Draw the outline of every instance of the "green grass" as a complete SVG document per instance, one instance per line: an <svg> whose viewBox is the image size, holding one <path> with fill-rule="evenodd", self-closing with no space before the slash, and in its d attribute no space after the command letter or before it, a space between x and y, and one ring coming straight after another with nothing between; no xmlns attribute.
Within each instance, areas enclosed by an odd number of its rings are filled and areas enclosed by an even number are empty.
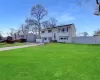
<svg viewBox="0 0 100 80"><path fill-rule="evenodd" d="M0 80L100 80L100 45L84 45L66 44L61 44L57 43L59 44L48 44L44 46L31 47L27 48L13 50L0 52Z"/></svg>
<svg viewBox="0 0 100 80"><path fill-rule="evenodd" d="M16 46L23 45L23 43L18 43L10 44L4 43L0 43L0 48L7 47Z"/></svg>

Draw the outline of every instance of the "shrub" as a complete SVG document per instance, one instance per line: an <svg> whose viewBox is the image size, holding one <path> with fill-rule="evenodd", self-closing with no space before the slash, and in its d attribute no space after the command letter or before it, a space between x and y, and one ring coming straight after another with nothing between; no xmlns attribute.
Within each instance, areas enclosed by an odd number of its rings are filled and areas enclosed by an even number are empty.
<svg viewBox="0 0 100 80"><path fill-rule="evenodd" d="M25 39L20 39L19 42L24 43L22 42L27 42L27 40Z"/></svg>
<svg viewBox="0 0 100 80"><path fill-rule="evenodd" d="M7 43L11 44L14 43L13 38L10 36L8 36L6 40L6 44Z"/></svg>
<svg viewBox="0 0 100 80"><path fill-rule="evenodd" d="M14 42L19 42L19 40L14 40Z"/></svg>
<svg viewBox="0 0 100 80"><path fill-rule="evenodd" d="M51 40L53 41L49 41L55 43L58 41L56 40Z"/></svg>

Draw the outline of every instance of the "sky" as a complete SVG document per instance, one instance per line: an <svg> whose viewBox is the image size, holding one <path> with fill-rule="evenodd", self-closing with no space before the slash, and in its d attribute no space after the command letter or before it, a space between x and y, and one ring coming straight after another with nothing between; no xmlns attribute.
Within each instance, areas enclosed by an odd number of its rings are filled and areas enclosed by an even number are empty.
<svg viewBox="0 0 100 80"><path fill-rule="evenodd" d="M92 32L100 28L100 18L99 16L95 16L94 14L96 7L95 0L90 0L90 1L85 3L85 1L82 5L78 5L78 0L0 0L0 31L2 31L6 37L6 33L9 32L10 28L15 28L15 29L19 28L21 24L23 24L26 18L30 16L30 14L32 6L36 5L37 4L42 4L48 11L48 16L44 18L47 19L51 17L53 17L57 19L58 20L58 24L64 24L62 25L67 24L74 23L77 31L77 35L78 35L82 32L88 32L90 36L91 35L94 33Z"/></svg>

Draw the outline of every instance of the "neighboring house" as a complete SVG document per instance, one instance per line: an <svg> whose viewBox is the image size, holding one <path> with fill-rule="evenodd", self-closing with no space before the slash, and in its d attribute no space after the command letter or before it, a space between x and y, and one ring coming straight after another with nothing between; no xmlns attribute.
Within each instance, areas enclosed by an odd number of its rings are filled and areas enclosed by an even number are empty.
<svg viewBox="0 0 100 80"><path fill-rule="evenodd" d="M67 24L69 25L64 25L51 28L48 28L41 30L41 36L40 34L41 40L39 39L35 40L38 42L42 42L44 39L44 42L56 41L59 42L72 42L72 37L75 37L76 35L76 29L74 25L75 24Z"/></svg>
<svg viewBox="0 0 100 80"><path fill-rule="evenodd" d="M13 40L26 39L28 43L29 42L36 42L36 35L33 33L27 33L27 35L21 33L21 32L18 34L14 34L13 36Z"/></svg>
<svg viewBox="0 0 100 80"><path fill-rule="evenodd" d="M27 42L36 42L36 34L32 33L28 33L27 38Z"/></svg>

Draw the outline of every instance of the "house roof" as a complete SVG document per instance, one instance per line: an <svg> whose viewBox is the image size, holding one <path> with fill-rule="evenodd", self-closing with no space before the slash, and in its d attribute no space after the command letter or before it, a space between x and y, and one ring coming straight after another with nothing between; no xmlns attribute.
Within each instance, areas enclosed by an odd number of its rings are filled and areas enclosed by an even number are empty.
<svg viewBox="0 0 100 80"><path fill-rule="evenodd" d="M48 28L43 29L43 30L54 29L64 27L74 27L75 28L75 26L71 26L75 24L67 24L65 25L60 25L56 27ZM75 29L75 30L76 30L77 29Z"/></svg>
<svg viewBox="0 0 100 80"><path fill-rule="evenodd" d="M66 25L61 25L56 27L58 28L59 27L63 27L68 26L68 27L74 24L68 24Z"/></svg>

